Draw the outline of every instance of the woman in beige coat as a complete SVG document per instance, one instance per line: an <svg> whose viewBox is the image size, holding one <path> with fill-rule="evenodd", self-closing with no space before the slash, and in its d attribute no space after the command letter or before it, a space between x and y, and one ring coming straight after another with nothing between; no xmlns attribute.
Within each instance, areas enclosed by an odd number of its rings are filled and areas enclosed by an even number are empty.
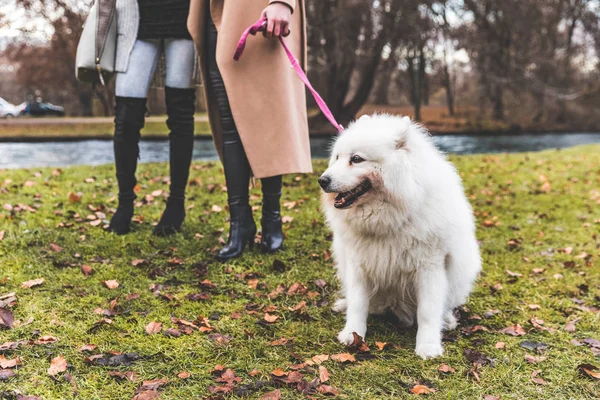
<svg viewBox="0 0 600 400"><path fill-rule="evenodd" d="M306 59L305 13L303 0L191 0L188 27L198 51L209 114L215 144L223 163L228 192L230 215L230 228L228 244L219 252L218 258L223 261L241 255L247 242L252 247L256 233L256 227L249 202L248 186L251 175L261 179L263 196L261 246L264 251L273 252L281 248L283 241L280 210L282 174L312 172L306 110L304 85L296 76L283 50L275 37L282 35L303 66ZM244 30L262 16L268 18L267 38L250 38L243 57L239 62L232 60L238 41Z"/></svg>

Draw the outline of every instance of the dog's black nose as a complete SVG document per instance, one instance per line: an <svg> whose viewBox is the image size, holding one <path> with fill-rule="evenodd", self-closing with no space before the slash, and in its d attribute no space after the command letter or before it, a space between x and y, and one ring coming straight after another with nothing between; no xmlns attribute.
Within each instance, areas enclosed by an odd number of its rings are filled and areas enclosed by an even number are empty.
<svg viewBox="0 0 600 400"><path fill-rule="evenodd" d="M322 175L318 180L318 182L322 189L327 189L327 188L331 182L331 178L328 176Z"/></svg>

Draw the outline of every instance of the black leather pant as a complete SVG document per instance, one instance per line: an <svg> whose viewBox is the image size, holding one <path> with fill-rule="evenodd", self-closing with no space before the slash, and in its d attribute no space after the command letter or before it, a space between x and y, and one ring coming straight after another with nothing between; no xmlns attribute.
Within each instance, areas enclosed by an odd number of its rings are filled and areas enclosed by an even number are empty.
<svg viewBox="0 0 600 400"><path fill-rule="evenodd" d="M206 37L207 53L207 65L210 88L218 106L223 134L223 160L225 176L228 190L228 202L230 206L243 206L249 204L249 181L251 172L249 163L235 123L232 114L223 80L217 65L216 56L217 39L218 33L209 11L208 16ZM261 179L263 195L275 195L281 193L282 181L282 176L276 176Z"/></svg>

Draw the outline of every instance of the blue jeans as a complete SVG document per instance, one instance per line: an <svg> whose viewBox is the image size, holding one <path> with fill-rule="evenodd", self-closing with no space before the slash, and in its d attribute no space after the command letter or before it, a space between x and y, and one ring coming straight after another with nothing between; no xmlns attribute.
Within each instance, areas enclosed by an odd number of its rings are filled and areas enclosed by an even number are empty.
<svg viewBox="0 0 600 400"><path fill-rule="evenodd" d="M182 89L192 88L196 53L193 41L188 39L154 39L150 40L137 40L131 52L127 71L116 73L116 96L123 97L146 98L162 51L164 51L166 66L166 86L171 88Z"/></svg>

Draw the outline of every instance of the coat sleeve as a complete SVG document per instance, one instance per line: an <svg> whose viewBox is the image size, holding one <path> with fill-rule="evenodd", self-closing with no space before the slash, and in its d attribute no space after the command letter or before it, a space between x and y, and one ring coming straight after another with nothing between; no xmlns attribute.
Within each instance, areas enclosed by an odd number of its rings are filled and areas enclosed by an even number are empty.
<svg viewBox="0 0 600 400"><path fill-rule="evenodd" d="M292 10L292 14L295 10L296 6L296 0L269 0L269 4L278 3L282 3L288 5Z"/></svg>

